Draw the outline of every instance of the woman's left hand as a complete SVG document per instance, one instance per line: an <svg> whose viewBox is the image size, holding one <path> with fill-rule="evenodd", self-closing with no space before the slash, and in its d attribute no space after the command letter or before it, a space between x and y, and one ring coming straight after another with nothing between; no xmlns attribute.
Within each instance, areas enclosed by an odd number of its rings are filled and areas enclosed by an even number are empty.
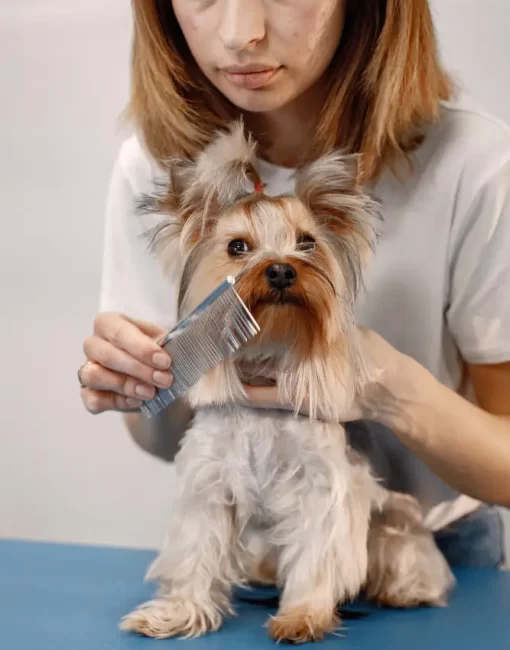
<svg viewBox="0 0 510 650"><path fill-rule="evenodd" d="M385 423L394 417L398 417L399 407L402 400L412 399L412 395L418 390L424 370L416 361L398 351L379 335L373 331L363 328L358 328L364 353L371 362L373 367L373 381L366 388L363 395L358 395L355 401L341 419L342 422L364 419L378 420ZM293 405L281 399L277 385L257 386L245 385L248 401L248 405L254 408L271 409L294 410ZM301 414L307 414L307 405L305 402L300 410Z"/></svg>

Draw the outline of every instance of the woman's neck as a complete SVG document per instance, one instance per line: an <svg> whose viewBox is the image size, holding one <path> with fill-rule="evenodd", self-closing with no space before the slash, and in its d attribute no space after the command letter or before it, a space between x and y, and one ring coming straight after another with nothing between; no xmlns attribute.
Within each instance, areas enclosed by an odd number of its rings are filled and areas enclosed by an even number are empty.
<svg viewBox="0 0 510 650"><path fill-rule="evenodd" d="M294 168L306 161L310 151L310 146L313 141L321 104L320 95L315 87L302 95L291 103L275 111L263 113L248 113L244 117L247 126L259 143L259 150L262 158L274 164L285 167Z"/></svg>

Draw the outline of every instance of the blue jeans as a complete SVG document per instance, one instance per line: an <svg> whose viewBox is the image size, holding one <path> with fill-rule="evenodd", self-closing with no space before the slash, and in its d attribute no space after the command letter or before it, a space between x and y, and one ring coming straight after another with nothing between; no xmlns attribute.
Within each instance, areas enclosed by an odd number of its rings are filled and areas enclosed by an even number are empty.
<svg viewBox="0 0 510 650"><path fill-rule="evenodd" d="M505 548L503 524L501 514L497 508L493 506L483 505L473 513L453 523L435 534L436 543L448 561L450 565L471 567L496 568L502 567L505 561Z"/></svg>

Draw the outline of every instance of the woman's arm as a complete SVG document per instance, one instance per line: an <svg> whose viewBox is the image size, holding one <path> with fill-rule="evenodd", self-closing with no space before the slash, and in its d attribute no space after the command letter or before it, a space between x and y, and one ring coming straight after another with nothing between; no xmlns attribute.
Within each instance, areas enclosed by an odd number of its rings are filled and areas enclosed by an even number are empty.
<svg viewBox="0 0 510 650"><path fill-rule="evenodd" d="M124 417L126 425L134 441L144 450L166 461L173 462L181 441L193 417L193 410L183 400L177 400L160 414L149 419L136 412L126 413Z"/></svg>
<svg viewBox="0 0 510 650"><path fill-rule="evenodd" d="M443 480L459 491L482 501L510 507L510 363L488 366L468 366L479 406L475 406L438 381L416 361L400 353L375 332L362 330L363 339L368 356L372 359L376 368L382 369L378 379L345 417L344 421L363 419L378 421L394 431L401 441L422 459ZM256 408L292 408L279 399L277 387L246 387L249 403Z"/></svg>
<svg viewBox="0 0 510 650"><path fill-rule="evenodd" d="M412 361L408 370L409 388L399 394L390 390L372 416L393 430L403 443L421 458L443 480L461 492L482 501L510 507L510 363L491 366L468 366L479 407L474 405L450 389L442 385L420 365Z"/></svg>
<svg viewBox="0 0 510 650"><path fill-rule="evenodd" d="M191 418L191 411L181 402L175 403L158 417L148 420L132 410L139 407L142 399L153 399L156 388L168 388L172 379L169 371L170 357L161 366L153 363L153 354L169 356L156 344L177 321L177 283L163 273L159 260L150 253L145 235L164 219L164 215L141 215L136 211L137 200L142 188L151 188L154 184L154 161L149 158L138 138L133 136L122 145L112 173L106 213L104 251L101 287L100 314L96 319L93 335L87 339L85 352L89 362L80 373L84 403L88 410L95 413L111 410L122 411L131 436L143 449L166 460L172 461Z"/></svg>

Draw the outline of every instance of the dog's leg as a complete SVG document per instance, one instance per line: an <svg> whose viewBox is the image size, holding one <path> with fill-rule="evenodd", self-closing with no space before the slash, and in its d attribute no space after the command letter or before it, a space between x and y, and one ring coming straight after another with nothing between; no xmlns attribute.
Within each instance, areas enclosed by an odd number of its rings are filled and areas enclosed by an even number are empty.
<svg viewBox="0 0 510 650"><path fill-rule="evenodd" d="M304 643L314 641L322 640L326 634L334 631L339 626L340 620L336 613L336 603L334 593L334 586L330 577L325 574L328 569L326 557L325 561L315 574L304 571L297 566L289 572L278 612L269 622L268 627L270 636L278 642Z"/></svg>
<svg viewBox="0 0 510 650"><path fill-rule="evenodd" d="M365 464L355 467L350 464L343 449L335 450L328 449L326 455L304 469L304 474L279 495L274 505L280 507L281 523L274 529L274 542L280 546L279 561L279 580L284 586L280 607L275 617L269 622L269 635L276 640L301 643L323 639L324 635L338 628L340 622L336 610L338 604L357 595L365 582L367 566L367 539L372 489L375 484Z"/></svg>
<svg viewBox="0 0 510 650"><path fill-rule="evenodd" d="M237 532L235 524L235 513L221 478L221 459L213 454L198 435L194 441L192 432L177 458L180 493L165 548L150 568L147 579L159 581L161 587L157 598L143 605L122 620L121 628L148 636L160 638L175 636L195 637L219 628L225 615L231 612L230 593L232 584L239 580L236 564Z"/></svg>
<svg viewBox="0 0 510 650"><path fill-rule="evenodd" d="M397 607L412 607L421 605L442 606L446 605L448 593L454 584L454 579L447 562L435 543L432 533L425 528L420 505L412 496L388 491L384 505L379 512L374 512L370 527L368 548L369 558L368 577L366 595L383 605Z"/></svg>
<svg viewBox="0 0 510 650"><path fill-rule="evenodd" d="M230 598L230 588L234 578L230 560L230 544L234 534L231 509L220 506L209 506L182 512L174 525L171 547L160 556L150 570L148 578L159 580L161 586L157 598L141 606L122 620L120 628L149 636L159 638L178 636L196 637L219 628L225 615L231 613Z"/></svg>

